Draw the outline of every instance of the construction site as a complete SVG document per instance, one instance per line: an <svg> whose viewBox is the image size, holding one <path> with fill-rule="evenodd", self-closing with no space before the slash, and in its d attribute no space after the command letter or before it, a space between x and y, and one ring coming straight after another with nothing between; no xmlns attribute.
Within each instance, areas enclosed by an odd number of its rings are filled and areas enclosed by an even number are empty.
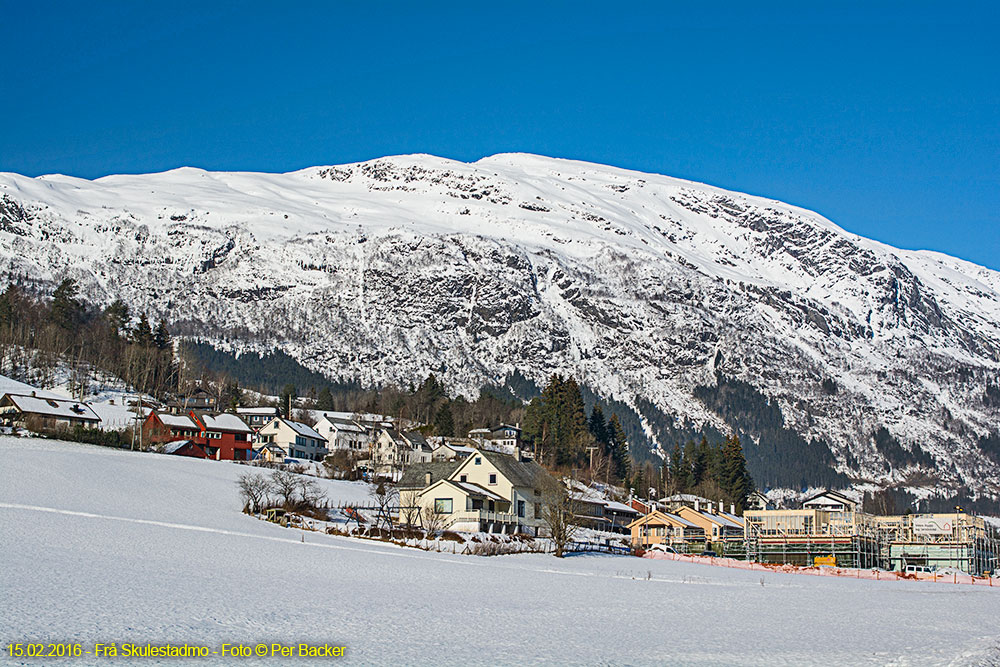
<svg viewBox="0 0 1000 667"><path fill-rule="evenodd" d="M948 568L976 576L994 573L1000 568L1000 533L981 517L959 512L947 514L916 514L892 516L879 516L851 510L843 511L806 508L794 510L752 510L745 513L746 559L756 562L805 566L826 565L850 568L876 568L885 570L906 571L908 566L941 570Z"/></svg>

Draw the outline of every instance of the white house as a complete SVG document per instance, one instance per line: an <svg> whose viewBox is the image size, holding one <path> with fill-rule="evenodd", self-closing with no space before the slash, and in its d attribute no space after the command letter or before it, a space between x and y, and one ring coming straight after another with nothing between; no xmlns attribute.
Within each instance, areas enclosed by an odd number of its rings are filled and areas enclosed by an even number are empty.
<svg viewBox="0 0 1000 667"><path fill-rule="evenodd" d="M36 424L44 428L69 428L77 425L94 427L100 423L101 419L88 404L81 401L59 399L36 396L33 391L30 395L9 393L0 397L0 422L9 425L25 425L30 427Z"/></svg>
<svg viewBox="0 0 1000 667"><path fill-rule="evenodd" d="M326 447L327 443L325 438L308 425L283 418L279 417L273 419L258 431L256 439L259 444L276 445L284 450L290 457L318 461L322 461L328 452Z"/></svg>
<svg viewBox="0 0 1000 667"><path fill-rule="evenodd" d="M327 447L329 451L345 450L360 455L367 455L369 451L371 442L370 431L360 424L349 419L337 417L324 413L324 417L313 426L314 430L327 439Z"/></svg>
<svg viewBox="0 0 1000 667"><path fill-rule="evenodd" d="M379 431L373 446L373 462L378 472L388 474L401 470L415 463L431 463L433 455L433 450L422 434L413 431L403 432L388 428L384 428Z"/></svg>
<svg viewBox="0 0 1000 667"><path fill-rule="evenodd" d="M461 444L464 442L475 442L453 439L444 439L433 447L432 456L432 460L439 461L462 459L479 450L471 444Z"/></svg>
<svg viewBox="0 0 1000 667"><path fill-rule="evenodd" d="M502 453L484 450L475 452L460 460L415 464L407 468L398 485L401 508L418 508L421 515L432 513L441 520L442 528L456 531L540 534L545 524L542 518L543 505L552 494L561 493L560 484L540 466L532 461L526 462Z"/></svg>

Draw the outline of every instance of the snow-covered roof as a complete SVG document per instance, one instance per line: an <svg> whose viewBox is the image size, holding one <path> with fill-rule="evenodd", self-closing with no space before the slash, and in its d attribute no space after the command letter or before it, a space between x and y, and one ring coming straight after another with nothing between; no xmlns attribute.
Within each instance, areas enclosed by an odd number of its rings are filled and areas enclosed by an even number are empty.
<svg viewBox="0 0 1000 667"><path fill-rule="evenodd" d="M638 511L628 505L614 501L608 500L604 502L605 507L613 511L621 513L638 514Z"/></svg>
<svg viewBox="0 0 1000 667"><path fill-rule="evenodd" d="M21 413L35 414L53 418L79 420L93 422L100 422L100 418L87 403L83 402L70 400L9 393L5 396Z"/></svg>
<svg viewBox="0 0 1000 667"><path fill-rule="evenodd" d="M198 427L190 417L186 415L175 415L167 413L157 413L157 417L165 426L176 428L184 428L194 430L199 430Z"/></svg>
<svg viewBox="0 0 1000 667"><path fill-rule="evenodd" d="M742 518L728 512L720 511L719 515L723 516L732 522L742 527L743 523L743 519Z"/></svg>
<svg viewBox="0 0 1000 667"><path fill-rule="evenodd" d="M216 430L221 431L251 433L252 429L237 415L229 413L224 413L216 415L204 414L199 415L207 430Z"/></svg>
<svg viewBox="0 0 1000 667"><path fill-rule="evenodd" d="M172 454L179 450L185 446L192 444L192 440L178 440L180 441L175 441L165 444L163 448L163 452L167 454Z"/></svg>
<svg viewBox="0 0 1000 667"><path fill-rule="evenodd" d="M244 415L278 416L278 408L274 407L237 407L237 414Z"/></svg>
<svg viewBox="0 0 1000 667"><path fill-rule="evenodd" d="M321 435L311 427L305 424L285 419L281 420L298 434L307 437L312 438L326 442L326 438Z"/></svg>
<svg viewBox="0 0 1000 667"><path fill-rule="evenodd" d="M496 501L503 501L506 500L494 492L473 483L448 480L453 484L470 493L481 495Z"/></svg>
<svg viewBox="0 0 1000 667"><path fill-rule="evenodd" d="M350 420L324 414L324 418L319 421L314 425L314 429L319 429L322 424L327 423L329 427L339 431L358 433L364 434L366 430L364 427Z"/></svg>
<svg viewBox="0 0 1000 667"><path fill-rule="evenodd" d="M697 525L675 514L667 512L661 512L666 516L680 523L686 527L695 528L699 527Z"/></svg>

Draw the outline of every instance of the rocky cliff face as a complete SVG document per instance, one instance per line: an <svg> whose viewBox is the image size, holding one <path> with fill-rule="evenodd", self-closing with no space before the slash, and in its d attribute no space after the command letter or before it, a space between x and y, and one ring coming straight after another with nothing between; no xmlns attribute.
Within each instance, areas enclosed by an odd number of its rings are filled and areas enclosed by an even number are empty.
<svg viewBox="0 0 1000 667"><path fill-rule="evenodd" d="M0 266L5 274L48 279L75 276L97 302L118 298L174 323L175 329L230 350L282 348L312 369L370 384L421 379L433 370L456 391L474 394L484 382L501 383L516 370L541 384L553 372L572 374L602 394L638 408L653 446L665 445L662 419L723 430L741 419L738 406L705 399L720 382L743 381L775 409L786 430L830 448L833 465L853 480L967 488L977 494L1000 496L1000 464L980 449L980 438L1000 430L1000 411L990 398L1000 385L1000 274L944 255L897 250L846 232L814 213L772 201L657 175L527 155L499 155L469 165L427 156L409 156L282 174L210 173L193 169L86 181L59 176L36 178L0 174ZM883 426L902 450L892 455L874 434Z"/></svg>

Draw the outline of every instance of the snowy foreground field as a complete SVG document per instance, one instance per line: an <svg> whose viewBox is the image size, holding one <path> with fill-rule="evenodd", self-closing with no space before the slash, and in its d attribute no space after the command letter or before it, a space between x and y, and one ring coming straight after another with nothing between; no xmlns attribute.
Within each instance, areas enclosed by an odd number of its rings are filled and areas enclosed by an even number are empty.
<svg viewBox="0 0 1000 667"><path fill-rule="evenodd" d="M1000 665L1000 589L907 582L872 582L778 574L762 573L628 557L522 555L487 558L434 553L287 529L241 515L234 481L244 468L233 464L132 453L52 441L0 437L0 642L55 641L66 642L199 643L218 651L223 643L304 642L347 646L344 661L355 664L521 664L525 663L667 665ZM364 485L326 481L331 499L363 500ZM178 664L178 658L102 659L84 655L79 664ZM263 659L212 657L179 661L188 664L263 664ZM68 659L39 659L24 664L68 664ZM286 664L313 660L278 658L265 662ZM21 663L5 656L0 665Z"/></svg>

